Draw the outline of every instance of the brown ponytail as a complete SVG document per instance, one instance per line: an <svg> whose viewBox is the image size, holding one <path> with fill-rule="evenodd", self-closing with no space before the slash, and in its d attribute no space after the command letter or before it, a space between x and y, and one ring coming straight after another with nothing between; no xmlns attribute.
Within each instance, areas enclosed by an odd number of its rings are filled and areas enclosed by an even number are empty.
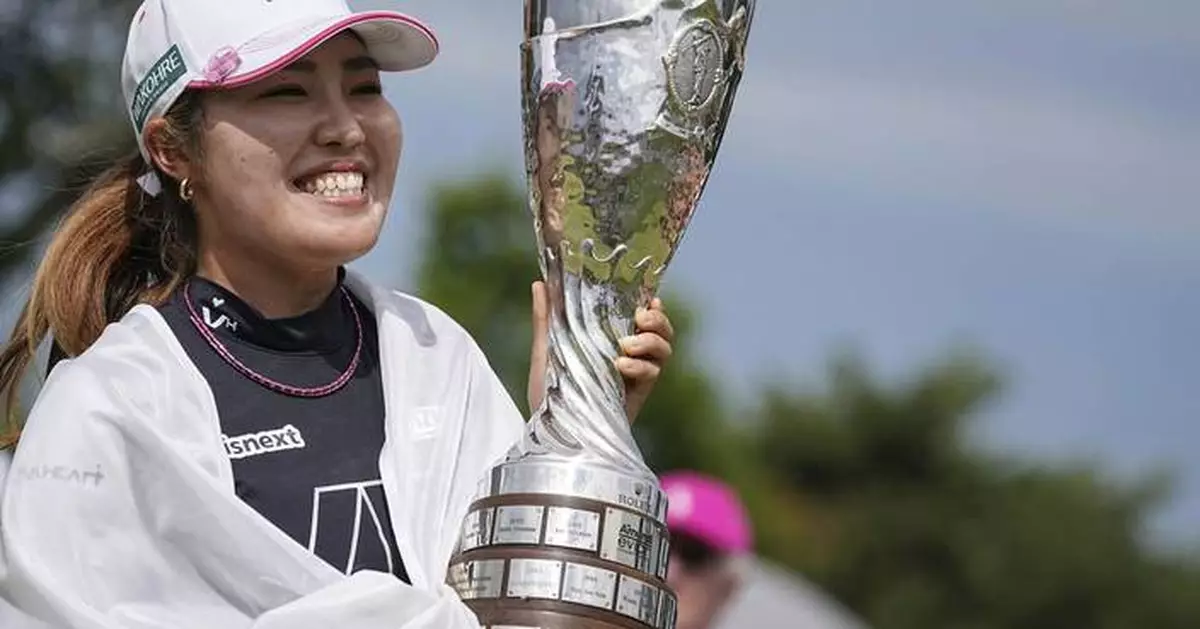
<svg viewBox="0 0 1200 629"><path fill-rule="evenodd" d="M156 197L146 194L136 180L149 170L145 161L137 151L102 173L66 213L35 273L30 297L24 306L9 340L0 348L0 393L4 398L4 421L0 422L0 450L16 445L20 432L18 389L41 343L51 334L57 349L67 356L77 356L93 344L107 325L119 319L138 303L160 304L195 268L197 255L195 218L189 205L179 197L179 184L155 168L163 189ZM164 145L192 156L199 156L202 113L197 93L185 93L167 114L160 138Z"/></svg>

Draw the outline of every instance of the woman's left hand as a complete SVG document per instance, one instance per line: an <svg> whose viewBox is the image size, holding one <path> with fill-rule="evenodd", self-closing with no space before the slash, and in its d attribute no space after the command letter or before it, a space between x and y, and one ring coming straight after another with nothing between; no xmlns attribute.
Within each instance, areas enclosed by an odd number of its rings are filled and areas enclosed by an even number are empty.
<svg viewBox="0 0 1200 629"><path fill-rule="evenodd" d="M620 340L622 355L616 358L616 367L623 377L626 389L626 413L631 423L635 420L655 386L663 368L672 354L673 328L660 299L655 298L649 308L639 308L635 315L635 334ZM548 357L549 303L545 282L537 281L532 285L533 309L533 338L527 395L531 409L537 409L542 401Z"/></svg>

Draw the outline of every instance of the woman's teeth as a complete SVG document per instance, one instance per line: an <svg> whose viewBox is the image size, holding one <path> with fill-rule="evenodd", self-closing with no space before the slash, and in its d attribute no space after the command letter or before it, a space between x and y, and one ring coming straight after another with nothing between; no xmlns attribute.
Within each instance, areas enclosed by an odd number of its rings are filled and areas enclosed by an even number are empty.
<svg viewBox="0 0 1200 629"><path fill-rule="evenodd" d="M319 196L330 197L356 196L363 194L364 174L357 172L337 172L335 173L327 173L307 180L304 185L305 192Z"/></svg>

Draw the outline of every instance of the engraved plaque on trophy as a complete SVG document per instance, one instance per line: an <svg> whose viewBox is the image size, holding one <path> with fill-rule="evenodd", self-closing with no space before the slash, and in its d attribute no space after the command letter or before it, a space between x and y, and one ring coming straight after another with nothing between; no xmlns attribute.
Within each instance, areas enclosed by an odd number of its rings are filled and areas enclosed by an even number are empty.
<svg viewBox="0 0 1200 629"><path fill-rule="evenodd" d="M553 629L581 628L674 629L676 598L666 584L669 537L665 526L666 498L634 439L625 408L623 380L613 364L619 354L618 339L632 333L635 309L649 304L693 214L713 166L745 64L745 48L755 0L526 0L521 72L526 168L539 262L550 295L549 361L544 401L528 423L524 437L482 482L463 525L446 578L487 629L511 627Z"/></svg>

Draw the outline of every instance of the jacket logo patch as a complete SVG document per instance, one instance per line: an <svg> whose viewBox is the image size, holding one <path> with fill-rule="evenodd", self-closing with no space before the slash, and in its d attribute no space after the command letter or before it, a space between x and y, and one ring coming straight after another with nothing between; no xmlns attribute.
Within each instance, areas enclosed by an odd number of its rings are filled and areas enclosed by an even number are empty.
<svg viewBox="0 0 1200 629"><path fill-rule="evenodd" d="M232 459L241 459L270 453L295 449L302 449L307 446L300 431L294 426L290 424L280 428L253 433L231 436L222 435L222 439L227 455Z"/></svg>
<svg viewBox="0 0 1200 629"><path fill-rule="evenodd" d="M413 414L413 430L412 437L418 439L431 438L437 430L441 421L442 411L442 406L424 406L414 409Z"/></svg>
<svg viewBox="0 0 1200 629"><path fill-rule="evenodd" d="M70 466L41 464L41 465L17 467L14 471L17 478L30 482L37 481L50 481L78 485L84 487L98 487L105 477L100 466L96 465L94 469L83 469Z"/></svg>

